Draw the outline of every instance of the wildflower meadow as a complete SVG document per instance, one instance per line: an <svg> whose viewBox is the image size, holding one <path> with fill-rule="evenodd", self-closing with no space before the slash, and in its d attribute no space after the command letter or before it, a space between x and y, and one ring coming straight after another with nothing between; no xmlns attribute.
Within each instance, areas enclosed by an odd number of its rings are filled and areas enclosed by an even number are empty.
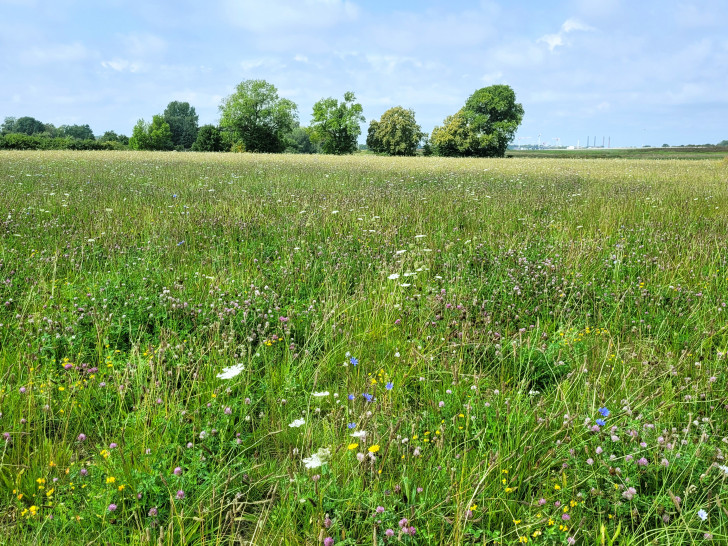
<svg viewBox="0 0 728 546"><path fill-rule="evenodd" d="M728 160L552 159L463 159L55 151L51 152L0 152L0 543L11 544L247 545L252 544L536 544L727 544L728 538Z"/></svg>

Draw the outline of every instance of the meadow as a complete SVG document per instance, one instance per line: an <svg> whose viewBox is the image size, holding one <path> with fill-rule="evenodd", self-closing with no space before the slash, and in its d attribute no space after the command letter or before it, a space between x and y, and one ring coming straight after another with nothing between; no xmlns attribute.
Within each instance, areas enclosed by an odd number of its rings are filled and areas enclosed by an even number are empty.
<svg viewBox="0 0 728 546"><path fill-rule="evenodd" d="M728 160L458 159L117 152L0 152L0 542L7 544L590 544L725 544L728 539L728 328Z"/></svg>

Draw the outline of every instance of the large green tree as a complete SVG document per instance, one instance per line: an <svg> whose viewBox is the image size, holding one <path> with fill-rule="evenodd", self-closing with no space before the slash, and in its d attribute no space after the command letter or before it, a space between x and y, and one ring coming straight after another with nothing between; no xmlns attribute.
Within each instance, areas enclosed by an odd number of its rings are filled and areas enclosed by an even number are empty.
<svg viewBox="0 0 728 546"><path fill-rule="evenodd" d="M286 149L287 136L295 126L298 118L297 106L293 101L279 97L275 86L263 80L247 80L240 83L233 94L224 99L219 107L221 114L220 126L233 132L235 139L243 144L246 150L253 152L276 153L282 152Z"/></svg>
<svg viewBox="0 0 728 546"><path fill-rule="evenodd" d="M360 124L365 122L362 105L355 102L355 94L349 91L344 94L344 99L341 103L333 98L322 99L314 104L310 132L311 140L315 143L320 143L322 152L328 154L346 154L353 153L357 148L357 140L361 132Z"/></svg>
<svg viewBox="0 0 728 546"><path fill-rule="evenodd" d="M414 111L398 106L390 109L383 113L379 121L371 120L367 138L367 146L374 152L400 156L414 156L418 146L424 135L420 126L416 123Z"/></svg>
<svg viewBox="0 0 728 546"><path fill-rule="evenodd" d="M172 134L172 142L175 147L180 146L186 149L191 148L197 137L199 118L194 107L187 102L182 102L174 101L169 103L164 111L163 116L164 120L168 123Z"/></svg>
<svg viewBox="0 0 728 546"><path fill-rule="evenodd" d="M504 157L508 144L512 141L524 115L524 110L521 104L516 102L515 92L509 85L493 85L475 91L467 100L464 107L454 115L447 118L442 126L433 130L431 141L439 155L454 156L489 157Z"/></svg>
<svg viewBox="0 0 728 546"><path fill-rule="evenodd" d="M91 139L95 139L93 132L88 124L84 125L63 125L57 129L63 137L64 136L82 140Z"/></svg>
<svg viewBox="0 0 728 546"><path fill-rule="evenodd" d="M154 115L151 125L141 118L134 127L132 136L129 140L129 148L136 150L147 150L164 151L173 149L172 136L170 128L166 121L159 115Z"/></svg>
<svg viewBox="0 0 728 546"><path fill-rule="evenodd" d="M197 137L191 148L193 151L212 152L220 152L225 150L225 146L223 140L222 135L218 128L212 125L204 125L197 131Z"/></svg>

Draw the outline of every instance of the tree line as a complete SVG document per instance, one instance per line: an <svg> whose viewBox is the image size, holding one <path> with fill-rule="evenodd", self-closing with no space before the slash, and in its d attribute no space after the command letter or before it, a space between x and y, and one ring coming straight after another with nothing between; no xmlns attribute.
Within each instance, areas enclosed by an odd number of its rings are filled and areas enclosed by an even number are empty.
<svg viewBox="0 0 728 546"><path fill-rule="evenodd" d="M302 127L299 122L297 105L291 100L280 97L275 86L264 80L251 79L240 83L232 94L221 101L219 124L199 126L199 119L194 107L187 102L170 101L163 113L153 116L150 122L140 119L133 128L131 138L108 131L96 138L88 125L64 125L56 127L30 117L6 118L0 129L0 149L130 149L135 150L232 152L350 154L357 150L361 127L366 120L353 92L347 91L341 100L332 97L323 98L314 104L310 126ZM524 113L522 105L516 102L515 92L508 85L494 85L474 91L459 111L449 116L429 135L423 132L412 109L396 106L384 112L379 120L371 120L368 128L365 148L380 155L413 156L420 148L423 154L462 157L502 157L522 120Z"/></svg>

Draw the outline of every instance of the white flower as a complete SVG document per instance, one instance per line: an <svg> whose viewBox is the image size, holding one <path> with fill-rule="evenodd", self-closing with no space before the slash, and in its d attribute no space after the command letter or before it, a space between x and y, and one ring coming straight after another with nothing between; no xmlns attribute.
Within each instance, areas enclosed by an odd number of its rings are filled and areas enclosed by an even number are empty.
<svg viewBox="0 0 728 546"><path fill-rule="evenodd" d="M707 513L704 509L700 509L697 513L697 516L703 521L707 520Z"/></svg>
<svg viewBox="0 0 728 546"><path fill-rule="evenodd" d="M236 364L236 365L224 368L223 369L222 373L218 374L217 373L217 377L221 379L230 379L235 377L241 373L245 369L244 364Z"/></svg>
<svg viewBox="0 0 728 546"><path fill-rule="evenodd" d="M366 431L362 430L360 431L356 431L349 436L361 439L363 439L366 437L367 433Z"/></svg>
<svg viewBox="0 0 728 546"><path fill-rule="evenodd" d="M305 420L303 418L299 418L297 419L296 419L291 423L288 426L292 428L297 428L305 424Z"/></svg>
<svg viewBox="0 0 728 546"><path fill-rule="evenodd" d="M312 393L312 396L316 397L320 397L329 396L330 392L328 391L322 391L320 392L316 392Z"/></svg>
<svg viewBox="0 0 728 546"><path fill-rule="evenodd" d="M718 467L727 477L728 475L728 466L724 465L719 465Z"/></svg>
<svg viewBox="0 0 728 546"><path fill-rule="evenodd" d="M403 287L408 287L412 285L409 283L401 283L400 286Z"/></svg>
<svg viewBox="0 0 728 546"><path fill-rule="evenodd" d="M397 255L407 252L406 251L406 250L399 250L394 253Z"/></svg>
<svg viewBox="0 0 728 546"><path fill-rule="evenodd" d="M399 278L401 276L397 273L394 273L390 275L389 274L388 279L393 280L395 280Z"/></svg>
<svg viewBox="0 0 728 546"><path fill-rule="evenodd" d="M310 469L317 468L327 463L327 461L330 456L330 448L319 448L318 451L308 458L304 458L303 461L305 468Z"/></svg>
<svg viewBox="0 0 728 546"><path fill-rule="evenodd" d="M425 237L425 235L421 234L419 234L415 236L416 239Z"/></svg>

